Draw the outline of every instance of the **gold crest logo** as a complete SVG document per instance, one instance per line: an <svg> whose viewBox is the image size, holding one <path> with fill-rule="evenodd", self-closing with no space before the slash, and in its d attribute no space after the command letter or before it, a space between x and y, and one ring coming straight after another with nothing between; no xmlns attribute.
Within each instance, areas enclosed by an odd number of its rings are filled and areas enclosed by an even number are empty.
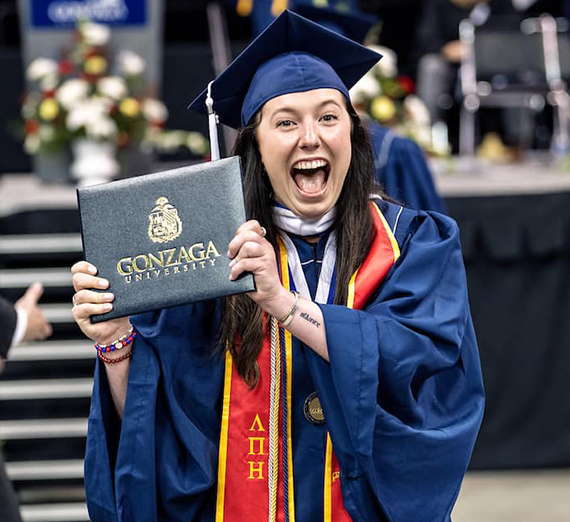
<svg viewBox="0 0 570 522"><path fill-rule="evenodd" d="M178 215L177 209L170 203L166 197L159 197L156 201L156 205L151 212L149 216L149 220L148 235L152 242L159 243L165 243L173 240L180 236L182 229L182 223Z"/></svg>

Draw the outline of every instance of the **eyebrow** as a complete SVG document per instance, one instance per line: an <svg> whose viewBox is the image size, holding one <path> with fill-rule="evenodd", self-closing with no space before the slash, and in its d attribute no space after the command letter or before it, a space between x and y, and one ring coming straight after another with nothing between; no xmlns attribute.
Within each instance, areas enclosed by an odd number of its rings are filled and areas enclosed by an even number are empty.
<svg viewBox="0 0 570 522"><path fill-rule="evenodd" d="M285 105L287 106L280 107L273 111L269 118L271 118L280 113L284 112L285 113L296 114L300 111L293 106ZM341 105L337 101L331 98L323 101L317 105L317 109L321 109L327 105L332 104L341 109Z"/></svg>

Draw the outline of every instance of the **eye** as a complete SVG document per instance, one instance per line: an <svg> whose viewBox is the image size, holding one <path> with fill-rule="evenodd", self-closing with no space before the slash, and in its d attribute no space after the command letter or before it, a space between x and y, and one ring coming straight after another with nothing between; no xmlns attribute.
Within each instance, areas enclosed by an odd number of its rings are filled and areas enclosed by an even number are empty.
<svg viewBox="0 0 570 522"><path fill-rule="evenodd" d="M335 114L329 113L330 114L326 114L321 117L321 120L325 122L331 122L335 121L339 119Z"/></svg>
<svg viewBox="0 0 570 522"><path fill-rule="evenodd" d="M277 123L277 127L290 127L295 123L291 120L282 120Z"/></svg>

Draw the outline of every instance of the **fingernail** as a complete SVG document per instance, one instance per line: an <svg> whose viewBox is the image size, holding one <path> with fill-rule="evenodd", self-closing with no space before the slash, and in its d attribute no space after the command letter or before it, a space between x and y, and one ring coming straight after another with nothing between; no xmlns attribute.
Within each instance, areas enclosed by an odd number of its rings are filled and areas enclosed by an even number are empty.
<svg viewBox="0 0 570 522"><path fill-rule="evenodd" d="M232 257L230 252L228 249L227 254L226 252L227 257L231 258Z"/></svg>
<svg viewBox="0 0 570 522"><path fill-rule="evenodd" d="M234 260L236 259L232 260L229 264L230 269L232 267L236 264L236 260Z"/></svg>
<svg viewBox="0 0 570 522"><path fill-rule="evenodd" d="M106 303L104 304L103 305L103 309L106 311L110 311L113 307L110 303Z"/></svg>
<svg viewBox="0 0 570 522"><path fill-rule="evenodd" d="M105 293L104 295L104 299L107 300L112 301L114 298L114 294L112 293Z"/></svg>
<svg viewBox="0 0 570 522"><path fill-rule="evenodd" d="M88 272L92 274L96 274L97 272L96 268L92 266L89 266L88 268Z"/></svg>
<svg viewBox="0 0 570 522"><path fill-rule="evenodd" d="M101 280L99 283L99 287L102 288L106 288L109 284L110 283L106 280Z"/></svg>

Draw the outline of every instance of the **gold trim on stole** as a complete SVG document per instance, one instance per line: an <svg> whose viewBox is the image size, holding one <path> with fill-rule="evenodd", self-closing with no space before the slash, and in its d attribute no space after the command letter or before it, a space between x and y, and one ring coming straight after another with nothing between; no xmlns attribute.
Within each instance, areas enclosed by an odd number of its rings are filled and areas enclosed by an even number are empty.
<svg viewBox="0 0 570 522"><path fill-rule="evenodd" d="M331 522L332 518L332 444L330 435L327 431L326 453L325 462L325 471L324 494L324 522Z"/></svg>
<svg viewBox="0 0 570 522"><path fill-rule="evenodd" d="M229 417L231 382L233 362L231 354L228 349L225 358L224 396L223 398L222 421L220 439L218 469L218 478L215 522L223 522L224 518L224 508L226 465L228 439Z"/></svg>
<svg viewBox="0 0 570 522"><path fill-rule="evenodd" d="M400 256L400 249L394 234L391 229L386 220L383 214L375 203L373 206L378 214L388 236L394 252L394 263Z"/></svg>

